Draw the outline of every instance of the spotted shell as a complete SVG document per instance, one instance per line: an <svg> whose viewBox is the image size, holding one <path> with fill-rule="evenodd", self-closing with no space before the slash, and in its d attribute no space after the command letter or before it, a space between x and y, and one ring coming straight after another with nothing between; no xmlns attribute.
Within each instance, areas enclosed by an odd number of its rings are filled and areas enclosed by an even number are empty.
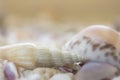
<svg viewBox="0 0 120 80"><path fill-rule="evenodd" d="M89 26L89 27L82 30L75 36L63 46L63 50L68 51L70 52L79 54L78 56L85 59L85 60L92 61L105 62L113 65L119 68L120 68L120 34L116 31L109 27L102 25L92 25L94 26Z"/></svg>

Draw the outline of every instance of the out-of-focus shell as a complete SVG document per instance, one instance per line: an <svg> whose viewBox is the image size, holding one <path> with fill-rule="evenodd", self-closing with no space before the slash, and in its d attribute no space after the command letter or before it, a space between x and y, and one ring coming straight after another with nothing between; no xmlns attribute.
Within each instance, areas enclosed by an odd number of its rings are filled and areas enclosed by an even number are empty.
<svg viewBox="0 0 120 80"><path fill-rule="evenodd" d="M106 63L91 62L89 62L84 65L83 66L77 73L75 76L75 80L102 80L111 79L116 76L116 74L118 71L119 70L115 67Z"/></svg>
<svg viewBox="0 0 120 80"><path fill-rule="evenodd" d="M58 73L60 74L56 74L50 79L48 80L75 80L73 79L74 77L72 73Z"/></svg>
<svg viewBox="0 0 120 80"><path fill-rule="evenodd" d="M29 80L27 79L34 80L48 80L53 76L58 73L62 73L62 72L56 69L50 68L37 68L33 70L25 70L23 73L23 75L20 79L20 80L23 79Z"/></svg>
<svg viewBox="0 0 120 80"><path fill-rule="evenodd" d="M120 80L120 76L116 77L111 80Z"/></svg>
<svg viewBox="0 0 120 80"><path fill-rule="evenodd" d="M32 74L39 74L41 77L41 79L47 79L45 80L49 79L54 75L61 72L62 71L56 70L58 69L46 68L38 68L34 70L33 70Z"/></svg>
<svg viewBox="0 0 120 80"><path fill-rule="evenodd" d="M7 80L16 80L19 76L16 66L15 67L14 63L10 62L7 62L4 69L4 73Z"/></svg>

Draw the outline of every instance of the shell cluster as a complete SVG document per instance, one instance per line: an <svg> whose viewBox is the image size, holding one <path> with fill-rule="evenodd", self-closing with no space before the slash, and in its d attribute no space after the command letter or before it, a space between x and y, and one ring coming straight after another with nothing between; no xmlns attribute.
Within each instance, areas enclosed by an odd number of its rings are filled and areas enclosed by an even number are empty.
<svg viewBox="0 0 120 80"><path fill-rule="evenodd" d="M108 27L101 25L94 25L82 30L62 47L62 49L46 47L39 46L35 44L31 43L25 43L9 45L0 47L0 59L11 61L12 62L8 62L4 63L4 66L0 65L1 69L0 71L1 77L0 75L0 80L49 80L116 80L120 78L115 78L115 77L120 75L120 49L120 34L116 31ZM46 68L40 68L42 67L48 67Z"/></svg>

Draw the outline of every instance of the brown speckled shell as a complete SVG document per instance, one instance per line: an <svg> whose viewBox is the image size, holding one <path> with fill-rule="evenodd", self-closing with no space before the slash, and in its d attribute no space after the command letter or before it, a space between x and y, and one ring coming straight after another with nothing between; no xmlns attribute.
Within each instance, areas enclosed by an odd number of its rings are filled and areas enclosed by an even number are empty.
<svg viewBox="0 0 120 80"><path fill-rule="evenodd" d="M85 29L84 29L69 41L66 44L63 48L63 50L73 52L71 53L75 53L79 54L79 57L81 57L87 60L91 61L95 61L106 62L115 66L119 68L120 68L120 37L119 33L112 29L108 27L101 25L93 25L95 26L91 26Z"/></svg>

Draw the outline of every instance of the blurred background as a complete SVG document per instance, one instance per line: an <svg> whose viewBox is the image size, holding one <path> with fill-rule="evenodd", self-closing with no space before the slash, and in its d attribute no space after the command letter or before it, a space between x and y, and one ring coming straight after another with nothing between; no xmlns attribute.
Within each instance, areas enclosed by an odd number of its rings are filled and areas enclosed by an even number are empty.
<svg viewBox="0 0 120 80"><path fill-rule="evenodd" d="M16 43L25 42L33 42L38 44L39 43L51 44L53 46L54 43L60 46L66 42L68 40L74 35L82 29L90 25L106 25L111 27L119 31L120 25L120 0L0 0L0 39L1 43L0 44L3 45Z"/></svg>

